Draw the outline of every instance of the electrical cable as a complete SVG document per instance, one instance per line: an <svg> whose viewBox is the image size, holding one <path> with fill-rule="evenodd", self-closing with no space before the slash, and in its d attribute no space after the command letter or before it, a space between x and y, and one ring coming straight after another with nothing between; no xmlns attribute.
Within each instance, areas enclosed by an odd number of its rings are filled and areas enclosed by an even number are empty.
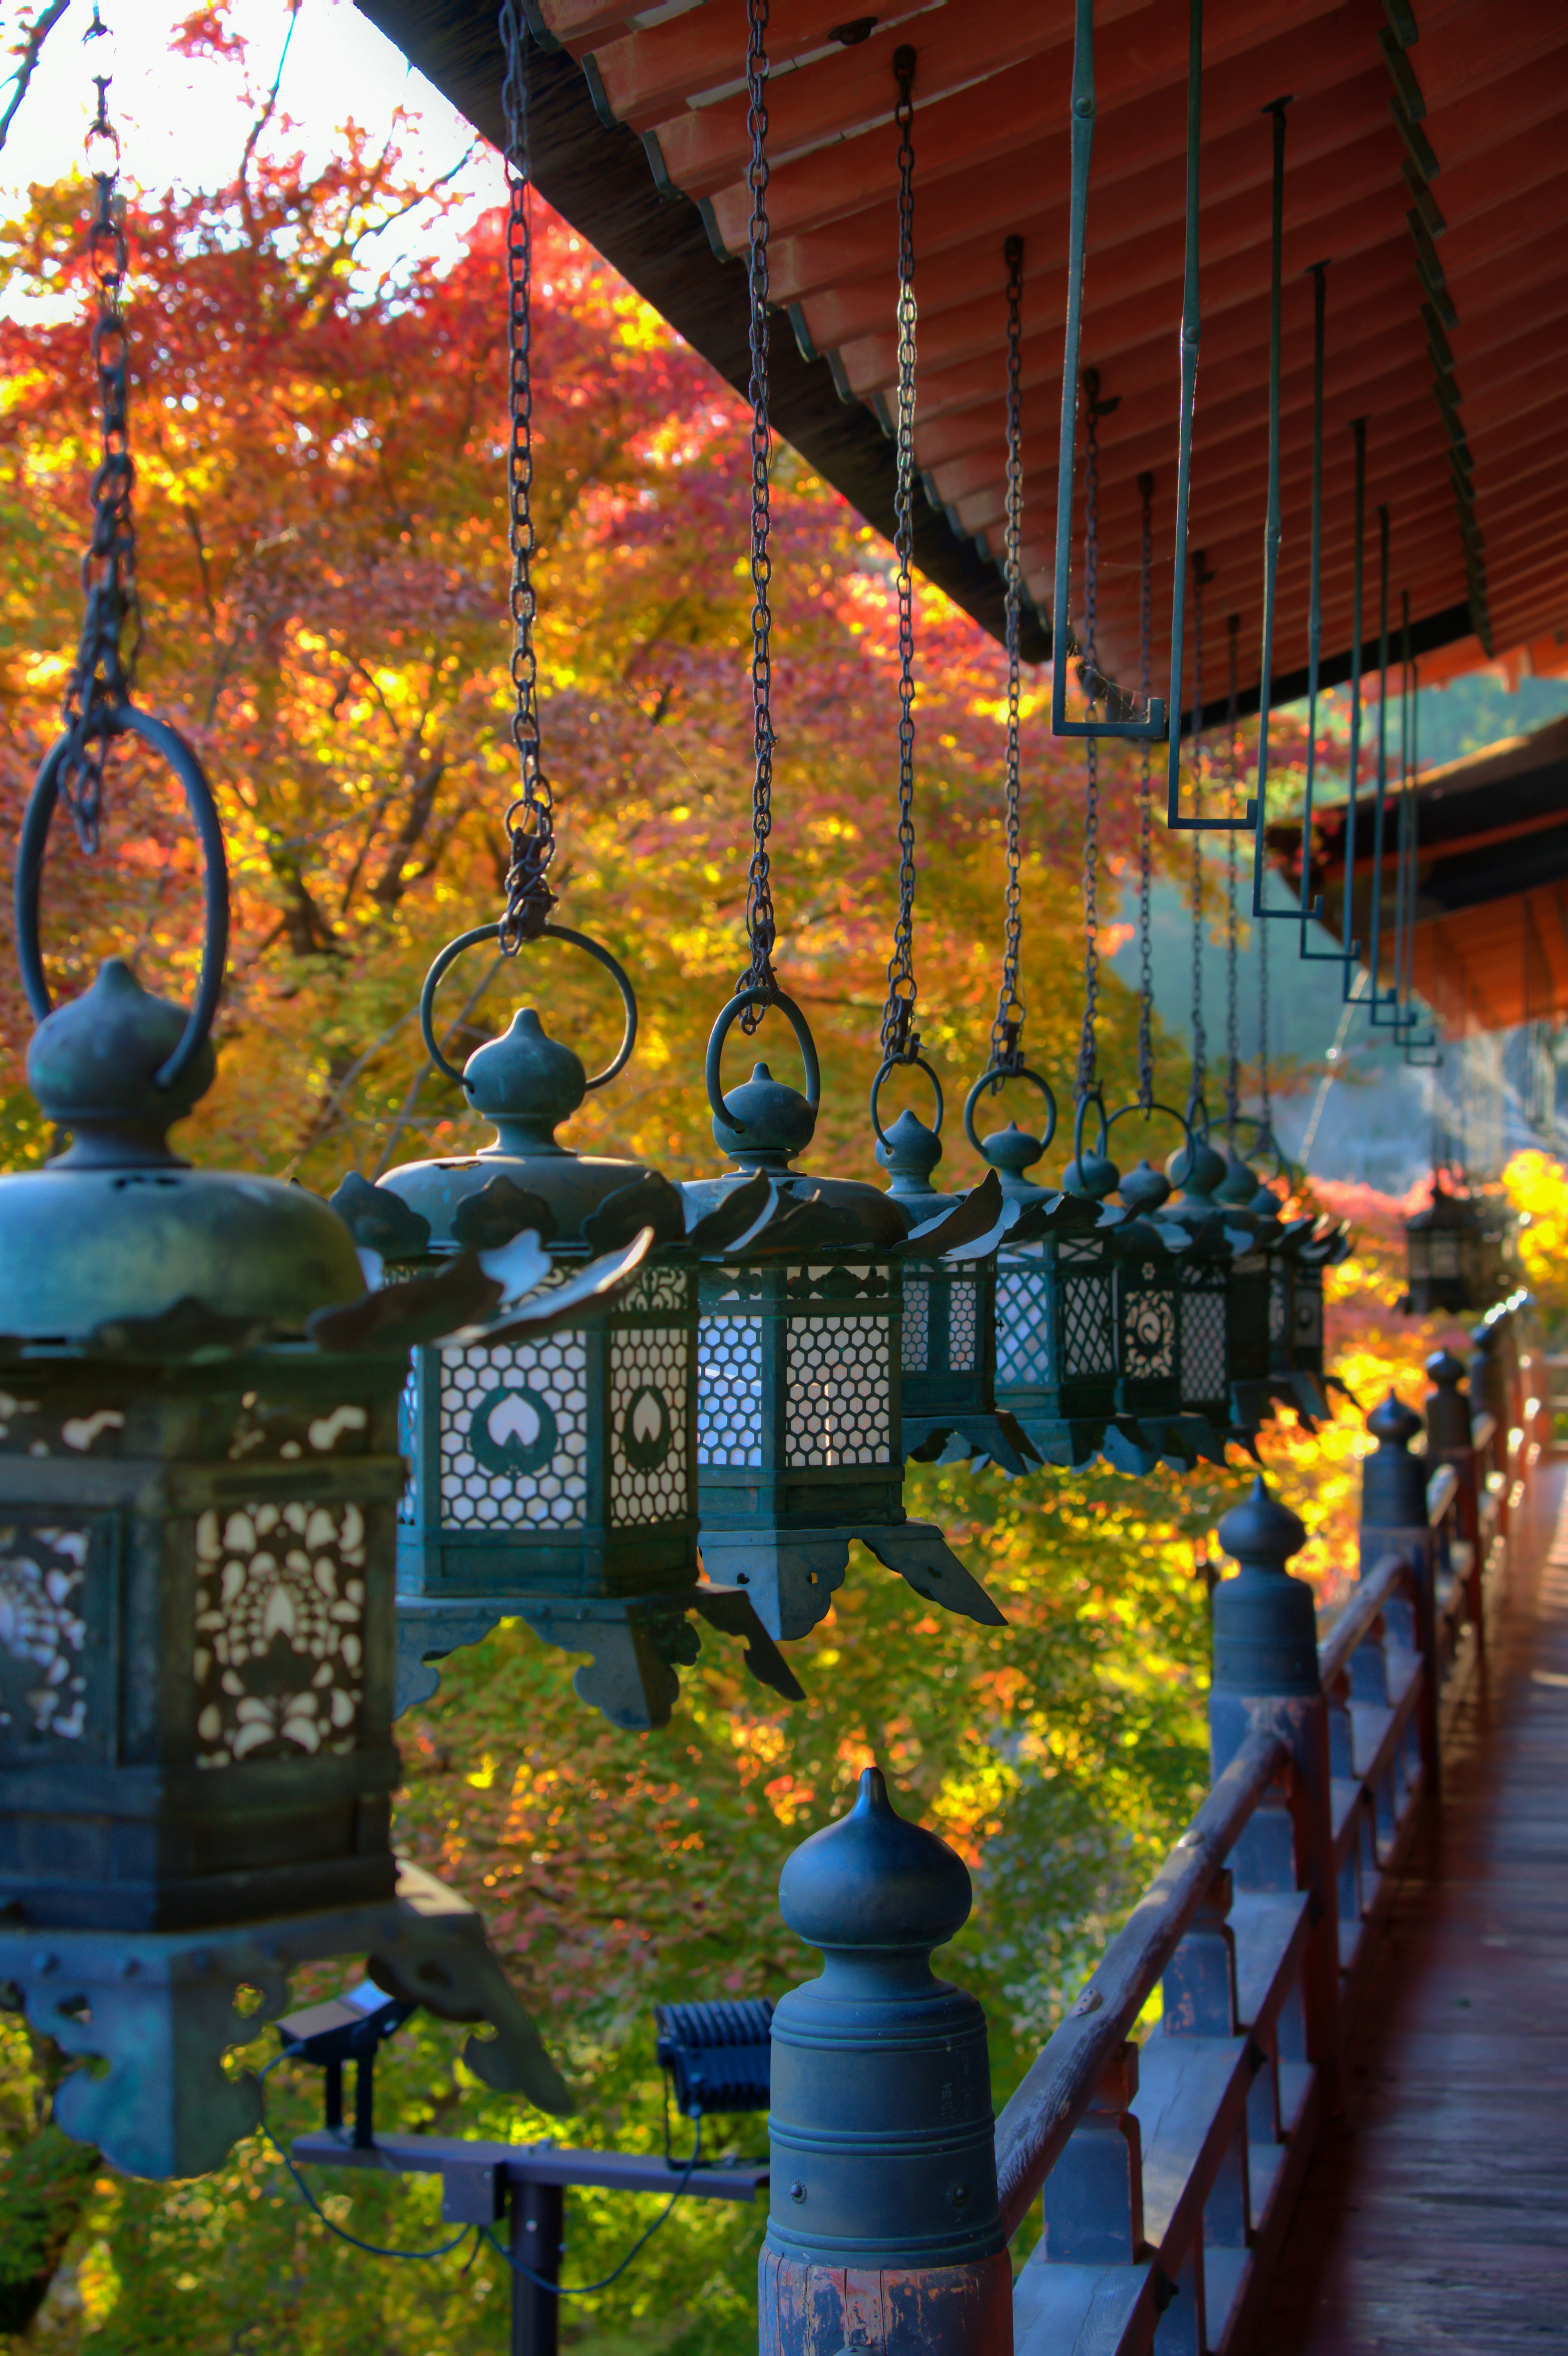
<svg viewBox="0 0 1568 2356"><path fill-rule="evenodd" d="M480 2228L484 2237L514 2272L523 2276L536 2287L562 2298L597 2294L613 2284L666 2222L687 2190L701 2154L701 2115L696 2118L693 2151L685 2165L681 2179L660 2214L649 2225L609 2275L590 2285L566 2286L541 2276L505 2249L489 2228Z"/></svg>
<svg viewBox="0 0 1568 2356"><path fill-rule="evenodd" d="M483 2230L465 2225L453 2239L432 2250L417 2251L391 2249L370 2244L343 2229L327 2217L289 2153L280 2144L266 2119L264 2099L259 2124L261 2130L293 2179L306 2206L332 2235L366 2254L386 2259L411 2262L428 2262L449 2254L473 2233ZM281 2062L290 2058L285 2051L257 2073L263 2082Z"/></svg>

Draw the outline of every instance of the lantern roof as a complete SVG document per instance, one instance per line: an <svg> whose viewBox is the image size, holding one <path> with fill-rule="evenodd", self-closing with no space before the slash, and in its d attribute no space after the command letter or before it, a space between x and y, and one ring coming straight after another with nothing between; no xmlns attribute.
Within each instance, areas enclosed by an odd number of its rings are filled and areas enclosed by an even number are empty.
<svg viewBox="0 0 1568 2356"><path fill-rule="evenodd" d="M1568 353L1560 239L1568 190L1558 125L1568 104L1568 14L1548 0L1426 0L1386 10L1374 0L1297 0L1267 10L1211 2L1205 20L1200 205L1202 330L1194 441L1190 547L1204 552L1226 609L1242 613L1243 709L1255 708L1261 642L1267 376L1271 102L1290 96L1285 194L1283 544L1273 696L1300 695L1306 686L1313 265L1328 263L1323 683L1349 676L1351 420L1368 419L1368 508L1391 507L1395 588L1411 590L1413 652L1449 648L1448 668L1548 636L1568 617L1561 536L1568 455L1557 409ZM891 537L895 455L883 429L895 377L894 47L915 45L915 266L921 354L914 455L928 493L917 523L916 562L999 638L1005 477L1004 239L1024 239L1024 565L1040 618L1024 653L1045 655L1063 337L1073 23L1072 0L893 0L873 16L775 5L770 27L771 293L796 331L773 342L774 426ZM641 10L613 0L528 0L537 37L530 109L533 168L540 191L740 391L747 383L745 11L741 0ZM1159 529L1171 518L1183 252L1189 11L1166 0L1102 0L1082 354L1118 407L1101 431L1101 662L1115 677L1136 669L1138 475L1154 470ZM491 139L499 139L502 63L491 0L359 0L366 12ZM1475 562L1467 567L1455 480L1469 485Z"/></svg>

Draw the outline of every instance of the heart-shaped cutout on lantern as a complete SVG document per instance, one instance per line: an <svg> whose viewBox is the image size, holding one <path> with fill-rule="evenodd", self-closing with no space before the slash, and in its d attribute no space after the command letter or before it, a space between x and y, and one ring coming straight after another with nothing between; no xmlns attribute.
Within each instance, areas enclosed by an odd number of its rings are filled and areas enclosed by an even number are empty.
<svg viewBox="0 0 1568 2356"><path fill-rule="evenodd" d="M559 1426L547 1399L527 1386L507 1386L492 1390L475 1408L469 1425L469 1445L476 1462L496 1474L528 1474L540 1470L555 1454L559 1442Z"/></svg>

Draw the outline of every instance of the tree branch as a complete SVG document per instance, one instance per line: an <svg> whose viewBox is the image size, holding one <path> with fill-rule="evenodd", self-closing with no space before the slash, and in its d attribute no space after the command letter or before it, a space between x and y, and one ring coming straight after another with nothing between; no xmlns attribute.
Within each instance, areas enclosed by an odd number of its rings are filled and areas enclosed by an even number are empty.
<svg viewBox="0 0 1568 2356"><path fill-rule="evenodd" d="M0 151L4 148L5 138L29 87L49 34L66 12L70 0L48 0L48 4L34 21L18 48L19 63L11 78L15 85L13 95L0 117Z"/></svg>

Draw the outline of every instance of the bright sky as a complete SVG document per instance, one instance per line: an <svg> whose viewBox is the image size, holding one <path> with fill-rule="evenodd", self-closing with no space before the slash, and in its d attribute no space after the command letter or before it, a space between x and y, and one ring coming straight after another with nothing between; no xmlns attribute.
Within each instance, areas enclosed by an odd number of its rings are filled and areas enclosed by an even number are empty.
<svg viewBox="0 0 1568 2356"><path fill-rule="evenodd" d="M194 10L195 0L98 0L109 37L82 43L93 17L93 0L74 0L48 39L43 59L0 155L0 213L14 213L31 181L53 182L82 164L84 134L95 103L91 76L111 73L110 111L121 137L125 180L145 188L219 187L233 180L251 118L241 72L234 66L211 59L192 63L169 54L170 29ZM347 0L302 0L268 139L303 150L309 164L330 155L339 125L350 116L374 138L389 133L398 109L415 118L403 142L411 165L433 177L458 162L474 134L455 110ZM378 269L411 252L455 251L464 221L501 196L500 160L482 145L454 184L468 200L437 234L414 216L379 243ZM230 0L227 21L247 41L257 104L272 84L289 25L283 0ZM9 50L17 34L16 0L0 0L0 48ZM291 118L293 131L279 130L282 114ZM0 88L0 112L10 93Z"/></svg>

